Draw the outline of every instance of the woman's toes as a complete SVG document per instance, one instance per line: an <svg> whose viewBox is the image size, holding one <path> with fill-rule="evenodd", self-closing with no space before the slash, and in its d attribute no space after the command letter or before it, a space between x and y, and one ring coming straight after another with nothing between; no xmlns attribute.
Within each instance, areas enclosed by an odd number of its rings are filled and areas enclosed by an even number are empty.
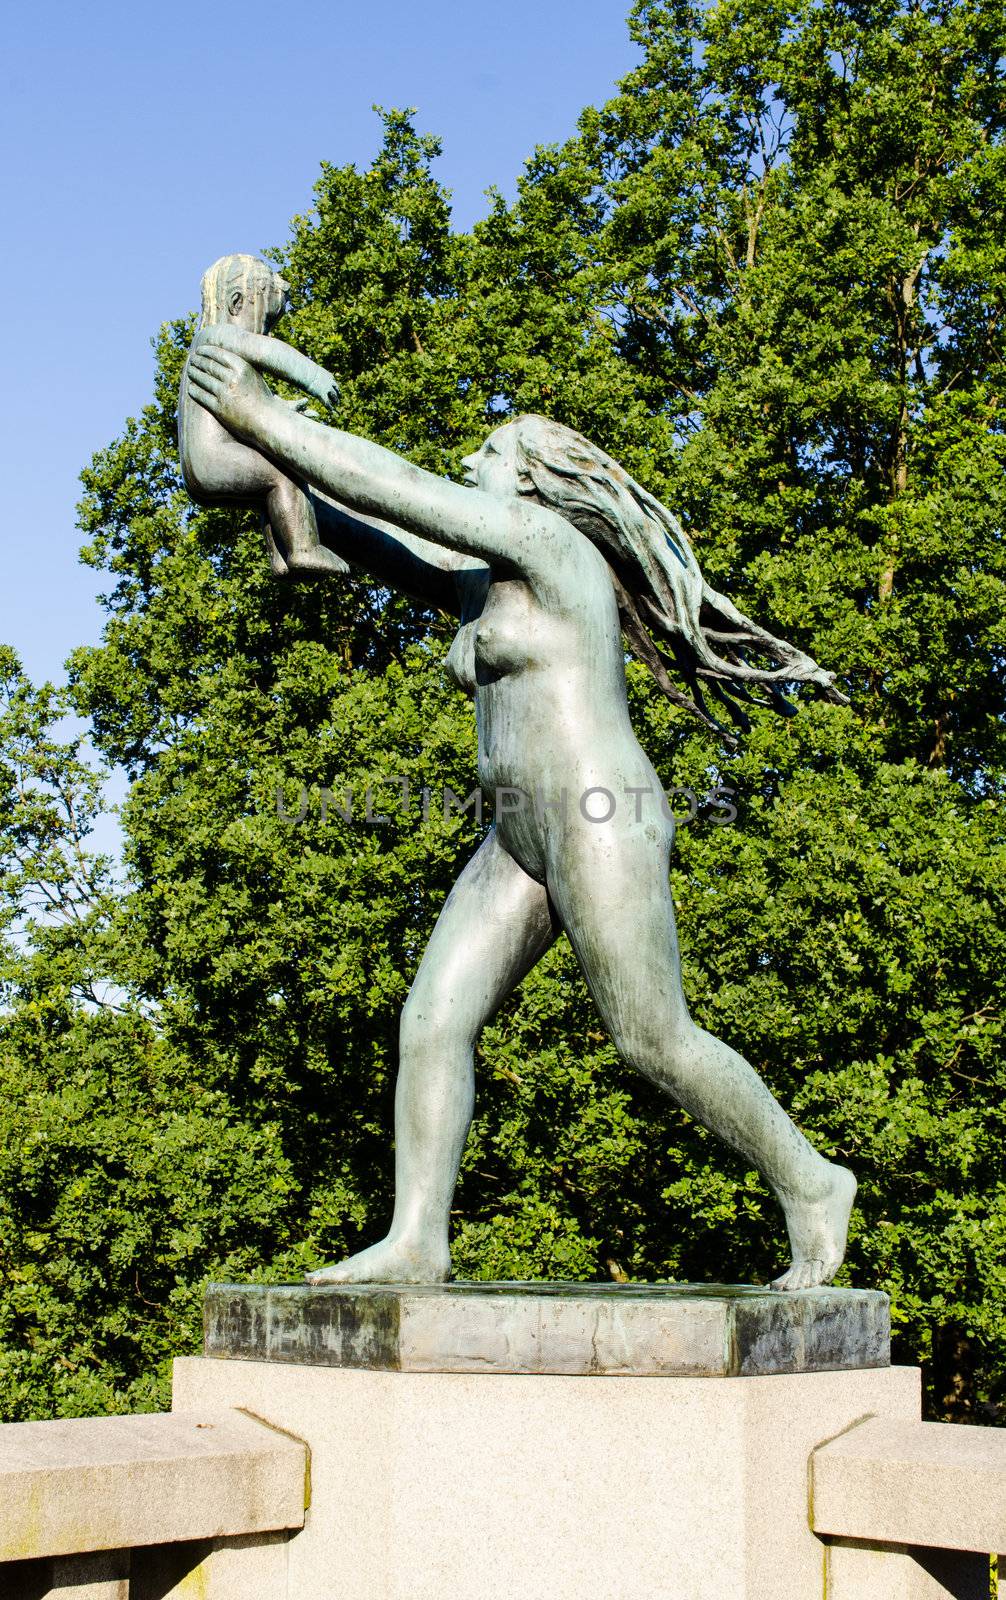
<svg viewBox="0 0 1006 1600"><path fill-rule="evenodd" d="M825 1275L826 1267L823 1261L810 1258L797 1261L769 1286L775 1291L792 1292L815 1287L826 1281Z"/></svg>

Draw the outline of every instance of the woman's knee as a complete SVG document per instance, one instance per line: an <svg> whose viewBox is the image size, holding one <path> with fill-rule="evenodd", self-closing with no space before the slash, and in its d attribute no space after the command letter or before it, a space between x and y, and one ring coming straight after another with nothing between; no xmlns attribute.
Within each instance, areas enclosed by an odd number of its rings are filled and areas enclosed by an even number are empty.
<svg viewBox="0 0 1006 1600"><path fill-rule="evenodd" d="M425 987L419 992L414 988L407 998L401 1015L399 1039L401 1056L419 1053L438 1056L459 1051L470 1051L474 1043L471 1029L459 1013L456 1001L447 995Z"/></svg>
<svg viewBox="0 0 1006 1600"><path fill-rule="evenodd" d="M702 1033L692 1020L683 1002L679 1007L658 1010L654 1008L641 1006L611 1024L612 1037L623 1059L647 1076L687 1076L700 1052Z"/></svg>

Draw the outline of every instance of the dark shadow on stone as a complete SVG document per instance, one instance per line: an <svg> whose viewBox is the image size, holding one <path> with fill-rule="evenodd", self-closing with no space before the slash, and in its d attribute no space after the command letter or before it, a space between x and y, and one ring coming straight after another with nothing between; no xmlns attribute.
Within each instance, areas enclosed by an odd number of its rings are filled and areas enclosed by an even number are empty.
<svg viewBox="0 0 1006 1600"><path fill-rule="evenodd" d="M130 1571L130 1550L110 1550L0 1564L0 1600L45 1600L53 1590L70 1596L76 1590L93 1592L94 1587L118 1581L125 1597Z"/></svg>
<svg viewBox="0 0 1006 1600"><path fill-rule="evenodd" d="M161 1600L170 1593L204 1561L213 1547L212 1541L205 1540L138 1548L133 1551L130 1586L130 1600Z"/></svg>
<svg viewBox="0 0 1006 1600"><path fill-rule="evenodd" d="M5 1563L2 1568L3 1600L43 1600L52 1587L52 1561L40 1560Z"/></svg>
<svg viewBox="0 0 1006 1600"><path fill-rule="evenodd" d="M990 1555L935 1548L912 1547L912 1555L922 1569L943 1587L947 1595L956 1600L987 1600L990 1592Z"/></svg>

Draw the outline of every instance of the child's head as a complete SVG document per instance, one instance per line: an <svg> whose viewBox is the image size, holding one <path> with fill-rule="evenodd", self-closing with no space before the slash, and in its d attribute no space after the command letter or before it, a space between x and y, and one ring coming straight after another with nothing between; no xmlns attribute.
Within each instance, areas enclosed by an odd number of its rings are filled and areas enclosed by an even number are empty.
<svg viewBox="0 0 1006 1600"><path fill-rule="evenodd" d="M225 322L237 323L252 332L264 333L269 331L283 311L289 286L266 262L246 254L232 254L219 259L204 273L201 284L202 306L200 326L206 327Z"/></svg>

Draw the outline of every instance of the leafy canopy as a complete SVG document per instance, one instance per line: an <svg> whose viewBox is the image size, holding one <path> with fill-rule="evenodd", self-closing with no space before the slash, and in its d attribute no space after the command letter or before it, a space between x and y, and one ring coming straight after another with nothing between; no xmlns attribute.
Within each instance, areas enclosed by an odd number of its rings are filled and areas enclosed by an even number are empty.
<svg viewBox="0 0 1006 1600"><path fill-rule="evenodd" d="M432 169L440 147L400 111L383 114L384 144L368 171L323 164L312 204L274 255L296 291L283 335L333 370L342 388L340 423L447 474L500 417L536 410L583 430L685 518L708 577L748 612L840 671L849 710L804 698L793 721L761 716L741 749L729 755L629 670L633 717L668 787L729 782L738 792L738 824L682 826L672 875L694 1014L747 1054L821 1149L851 1163L862 1184L844 1280L889 1288L903 1357L927 1361L933 1414L990 1414L1004 1388L1004 774L1003 317L1006 289L1005 16L1001 0L640 2L629 17L640 63L564 144L533 153L511 205L491 194L485 219L460 235ZM6 953L0 1194L0 1387L7 1416L152 1403L165 1357L195 1340L200 1286L211 1275L290 1276L378 1235L389 1215L396 1019L431 923L480 830L474 819L412 809L377 827L319 801L391 776L466 795L475 781L471 707L440 675L449 623L366 582L291 587L269 582L257 530L243 514L193 509L179 482L173 400L192 321L184 316L161 329L153 401L84 472L85 559L110 574L104 643L71 659L71 691L102 755L132 777L123 817L129 887L101 899L71 938L42 922ZM620 1065L562 944L483 1034L477 1111L456 1202L455 1263L462 1276L764 1279L783 1254L782 1223L761 1181ZM57 801L12 797L0 818L7 904L22 894L27 827L39 882L73 835ZM29 752L53 749L50 712L9 666L5 716ZM39 778L88 784L68 750Z"/></svg>

